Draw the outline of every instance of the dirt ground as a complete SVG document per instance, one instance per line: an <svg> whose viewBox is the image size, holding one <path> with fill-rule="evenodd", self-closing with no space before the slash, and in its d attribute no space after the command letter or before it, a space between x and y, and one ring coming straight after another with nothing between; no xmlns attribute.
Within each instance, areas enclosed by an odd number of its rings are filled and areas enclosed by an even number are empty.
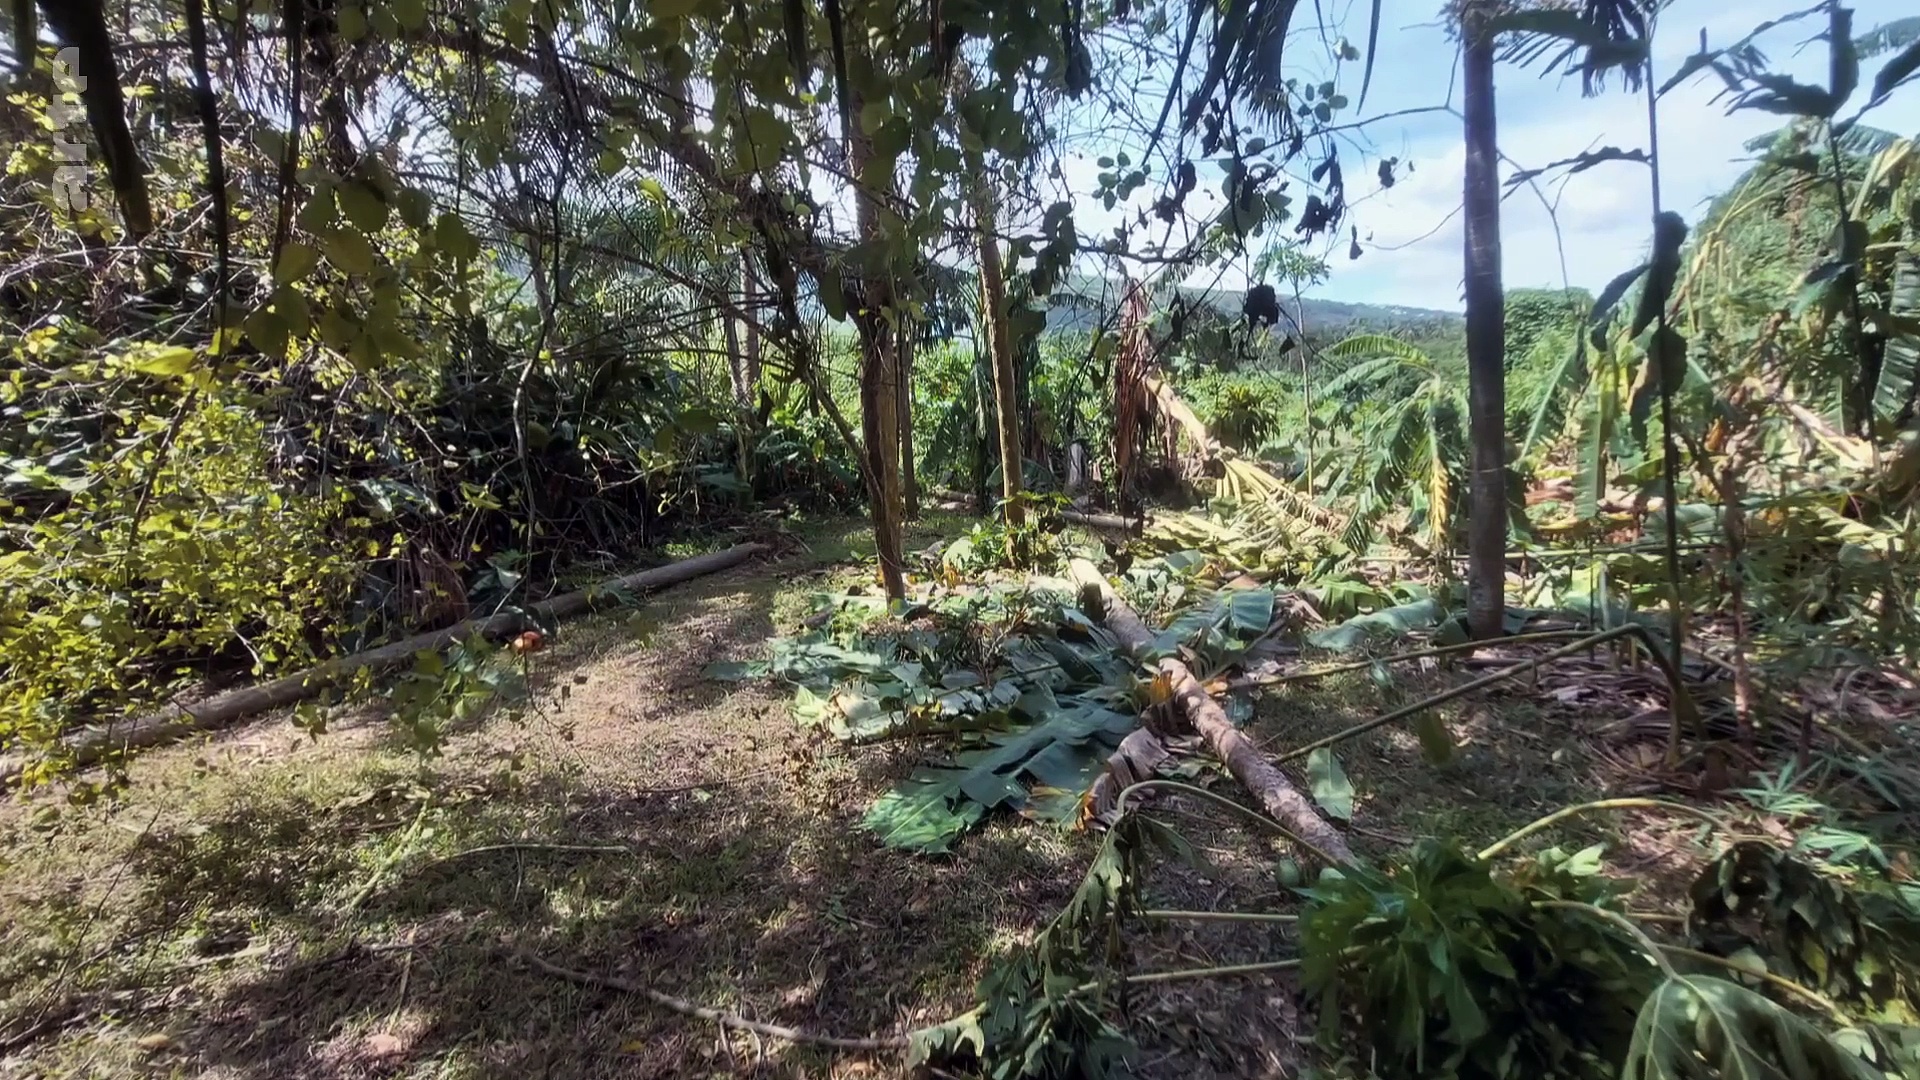
<svg viewBox="0 0 1920 1080"><path fill-rule="evenodd" d="M459 731L425 768L371 712L333 716L328 733L312 739L279 716L138 759L131 789L108 806L67 808L50 792L0 811L0 1077L154 1077L241 1080L892 1076L904 1073L897 1054L832 1052L720 1029L617 990L575 984L530 968L517 954L629 981L757 1020L845 1036L896 1035L965 1011L983 965L1045 924L1078 884L1096 840L1017 820L996 820L942 860L888 852L855 825L870 802L906 774L919 752L909 743L850 751L795 725L780 686L704 680L707 662L757 658L768 635L794 630L811 591L860 581L857 526L811 536L806 547L649 598L644 619L602 616L567 625L531 666L536 708L519 721L495 715ZM1352 837L1361 851L1386 852L1421 834L1485 842L1546 811L1606 790L1587 758L1557 752L1571 733L1519 697L1444 713L1464 751L1449 767L1428 765L1410 734L1386 728L1341 751L1360 797ZM1140 1076L1296 1076L1310 1031L1289 976L1271 974L1161 986L1130 998L1128 1028L1141 1043ZM1155 868L1147 907L1286 911L1290 895L1274 877L1282 845L1174 802L1161 811L1199 848L1202 864ZM1252 724L1261 737L1295 745L1391 707L1425 685L1417 675L1394 687L1342 679L1266 696ZM1140 970L1265 961L1290 954L1284 926L1184 922L1146 927L1132 942ZM1629 819L1580 825L1562 839L1611 839L1650 880L1685 873L1696 852L1679 824ZM910 539L922 549L959 524L935 518ZM1493 737L1491 707L1519 737Z"/></svg>

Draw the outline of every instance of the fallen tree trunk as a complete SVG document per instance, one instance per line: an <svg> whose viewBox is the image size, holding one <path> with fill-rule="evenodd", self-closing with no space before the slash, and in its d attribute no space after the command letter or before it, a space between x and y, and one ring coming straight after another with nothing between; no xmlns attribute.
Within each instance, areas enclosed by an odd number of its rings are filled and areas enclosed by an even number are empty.
<svg viewBox="0 0 1920 1080"><path fill-rule="evenodd" d="M1228 719L1222 707L1209 696L1184 662L1169 656L1158 661L1157 671L1169 680L1178 707L1235 779L1249 790L1266 813L1313 847L1338 861L1352 861L1353 855L1344 837L1317 813L1310 801L1297 790L1278 767L1266 759L1255 744ZM1069 563L1069 578L1083 589L1098 588L1107 625L1128 652L1138 655L1149 647L1154 637L1141 619L1115 594L1096 566L1079 558Z"/></svg>
<svg viewBox="0 0 1920 1080"><path fill-rule="evenodd" d="M1077 511L1069 509L1059 510L1059 517L1066 522L1087 527L1120 531L1130 534L1138 534L1144 526L1144 518L1101 513Z"/></svg>
<svg viewBox="0 0 1920 1080"><path fill-rule="evenodd" d="M731 567L770 549L763 543L748 543L614 579L589 588L559 595L526 608L480 617L352 655L331 659L304 671L267 682L236 689L191 705L173 705L131 721L83 729L62 739L68 761L83 768L116 753L157 745L196 733L225 727L248 717L308 699L364 670L383 670L407 662L420 652L437 651L474 636L498 639L535 626L585 613L627 594L656 591ZM31 756L0 758L0 785L15 784L35 761Z"/></svg>

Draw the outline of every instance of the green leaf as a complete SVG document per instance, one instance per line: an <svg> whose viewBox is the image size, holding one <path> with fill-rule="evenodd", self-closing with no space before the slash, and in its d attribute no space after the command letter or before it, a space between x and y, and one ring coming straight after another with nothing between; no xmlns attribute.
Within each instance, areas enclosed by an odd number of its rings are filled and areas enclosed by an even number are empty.
<svg viewBox="0 0 1920 1080"><path fill-rule="evenodd" d="M319 237L320 245L330 262L344 273L351 275L365 275L371 273L375 264L375 254L369 242L361 232L338 229Z"/></svg>
<svg viewBox="0 0 1920 1080"><path fill-rule="evenodd" d="M1774 1080L1882 1080L1882 1074L1813 1024L1762 995L1720 978L1692 976L1667 980L1647 998L1635 1022L1632 1041L1620 1074L1621 1080L1686 1080L1706 1076Z"/></svg>
<svg viewBox="0 0 1920 1080"><path fill-rule="evenodd" d="M830 267L823 267L818 278L818 289L819 301L830 319L836 322L844 322L847 316L847 301L843 290L841 276L837 269Z"/></svg>
<svg viewBox="0 0 1920 1080"><path fill-rule="evenodd" d="M367 13L364 7L355 3L347 3L340 7L336 16L336 29L341 40L346 43L354 43L365 37L368 29Z"/></svg>
<svg viewBox="0 0 1920 1080"><path fill-rule="evenodd" d="M303 280L318 266L320 257L318 251L305 243L291 242L282 249L273 273L275 284L288 285Z"/></svg>
<svg viewBox="0 0 1920 1080"><path fill-rule="evenodd" d="M700 0L649 0L647 7L648 13L655 18L684 18L693 14L700 7Z"/></svg>
<svg viewBox="0 0 1920 1080"><path fill-rule="evenodd" d="M1887 312L1900 320L1886 340L1880 369L1873 392L1873 406L1876 417L1885 424L1894 424L1915 397L1916 379L1920 379L1920 331L1911 320L1920 316L1920 257L1908 252L1898 256L1893 274Z"/></svg>
<svg viewBox="0 0 1920 1080"><path fill-rule="evenodd" d="M401 27L410 30L418 30L426 24L427 12L424 0L391 0L391 7L395 18Z"/></svg>
<svg viewBox="0 0 1920 1080"><path fill-rule="evenodd" d="M289 330L286 320L279 315L262 307L250 314L245 321L244 328L246 336L264 356L275 359L284 358L289 338Z"/></svg>
<svg viewBox="0 0 1920 1080"><path fill-rule="evenodd" d="M1352 618L1335 626L1323 628L1306 636L1306 643L1316 648L1344 651L1358 647L1374 635L1399 636L1416 629L1426 629L1438 625L1446 614L1445 606L1429 597Z"/></svg>
<svg viewBox="0 0 1920 1080"><path fill-rule="evenodd" d="M132 360L130 366L137 372L163 378L177 378L185 375L195 367L196 355L192 349L178 346L166 347L156 347L146 350Z"/></svg>
<svg viewBox="0 0 1920 1080"><path fill-rule="evenodd" d="M1643 263L1611 279L1596 299L1588 319L1592 348L1605 349L1605 331L1610 324L1621 299L1637 280L1648 271L1650 263Z"/></svg>
<svg viewBox="0 0 1920 1080"><path fill-rule="evenodd" d="M1028 727L989 736L987 748L957 754L953 768L923 768L871 808L863 823L889 846L925 853L948 851L953 841L994 807L1025 805L1030 786L1078 795L1101 772L1100 766L1125 735L1138 725L1136 717L1076 699L1055 703L1052 693L1036 690L1023 697L1014 710L1036 718ZM1057 802L1043 812L1059 814Z"/></svg>
<svg viewBox="0 0 1920 1080"><path fill-rule="evenodd" d="M1617 396L1607 388L1595 385L1587 396L1587 409L1581 418L1577 439L1574 481L1575 512L1583 520L1591 520L1598 516L1600 500L1604 497L1609 476L1608 466L1618 405Z"/></svg>
<svg viewBox="0 0 1920 1080"><path fill-rule="evenodd" d="M1321 809L1331 817L1345 822L1351 819L1354 807L1354 790L1332 749L1322 747L1308 754L1307 768L1312 796Z"/></svg>
<svg viewBox="0 0 1920 1080"><path fill-rule="evenodd" d="M300 227L307 232L318 235L332 230L336 221L335 194L330 184L317 184L312 195L302 208L297 218Z"/></svg>
<svg viewBox="0 0 1920 1080"><path fill-rule="evenodd" d="M396 201L402 219L411 229L425 229L431 218L432 200L425 192L408 186L398 193Z"/></svg>
<svg viewBox="0 0 1920 1080"><path fill-rule="evenodd" d="M1228 625L1237 633L1250 636L1266 633L1272 621L1275 597L1271 589L1257 588L1230 591L1228 602Z"/></svg>
<svg viewBox="0 0 1920 1080"><path fill-rule="evenodd" d="M881 797L862 819L862 826L876 834L884 845L921 854L938 854L950 852L954 842L985 817L986 807L974 802L958 799L959 785L957 779L924 769L905 784Z"/></svg>
<svg viewBox="0 0 1920 1080"><path fill-rule="evenodd" d="M468 229L463 218L456 213L446 212L440 215L436 221L434 233L435 245L457 258L470 259L479 254L479 243Z"/></svg>
<svg viewBox="0 0 1920 1080"><path fill-rule="evenodd" d="M341 213L357 228L364 233L374 233L384 227L389 217L389 208L379 194L366 184L358 181L351 181L338 188L336 194Z"/></svg>

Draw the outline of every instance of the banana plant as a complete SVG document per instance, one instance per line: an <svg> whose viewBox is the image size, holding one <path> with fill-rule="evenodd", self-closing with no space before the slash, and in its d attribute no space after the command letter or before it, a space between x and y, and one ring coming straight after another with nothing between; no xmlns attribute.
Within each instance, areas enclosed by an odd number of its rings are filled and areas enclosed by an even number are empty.
<svg viewBox="0 0 1920 1080"><path fill-rule="evenodd" d="M1345 474L1345 492L1357 501L1344 541L1350 549L1363 550L1383 518L1397 507L1408 506L1413 514L1412 528L1423 529L1434 552L1450 550L1453 524L1463 509L1458 498L1467 470L1467 381L1462 360L1436 360L1412 345L1388 335L1369 334L1348 338L1325 351L1330 360L1355 361L1322 388L1326 397L1374 406L1354 409L1358 457Z"/></svg>

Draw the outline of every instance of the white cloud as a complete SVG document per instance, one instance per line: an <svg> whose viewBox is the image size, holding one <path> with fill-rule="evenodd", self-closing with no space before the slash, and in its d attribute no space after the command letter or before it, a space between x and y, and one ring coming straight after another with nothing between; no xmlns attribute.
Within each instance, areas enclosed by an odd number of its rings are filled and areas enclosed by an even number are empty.
<svg viewBox="0 0 1920 1080"><path fill-rule="evenodd" d="M1358 263L1336 257L1334 279L1320 292L1337 298L1456 309L1460 306L1462 227L1458 214L1464 153L1457 121L1441 113L1370 133L1374 154L1394 153L1414 163L1390 190L1382 190L1371 172L1348 167L1356 217L1367 253ZM1556 81L1503 65L1499 73L1500 146L1520 166L1532 168L1608 144L1630 149L1645 146L1645 98L1614 88L1599 98L1582 98L1577 80ZM1594 290L1641 257L1649 231L1651 195L1644 167L1613 162L1578 175L1541 183L1555 204L1568 281ZM1661 99L1660 116L1663 204L1695 222L1711 198L1739 178L1746 140L1780 126L1781 118L1750 111L1729 115L1711 100L1719 84L1694 81ZM1508 287L1557 286L1563 281L1554 218L1525 187L1508 197L1503 208L1503 276ZM1444 99L1453 48L1437 28L1421 27L1382 37L1383 66L1398 47L1419 62L1376 91L1383 112ZM1698 40L1688 16L1708 18L1710 42L1724 45L1755 22L1786 10L1777 0L1694 14L1684 2L1669 9L1666 45L1656 57L1658 68L1673 71ZM1824 80L1825 46L1793 51L1815 29L1804 24L1782 35L1773 59L1805 82ZM1873 115L1869 122L1910 134L1920 129L1920 90L1910 89ZM1860 3L1855 25L1863 30L1897 15L1895 0Z"/></svg>

